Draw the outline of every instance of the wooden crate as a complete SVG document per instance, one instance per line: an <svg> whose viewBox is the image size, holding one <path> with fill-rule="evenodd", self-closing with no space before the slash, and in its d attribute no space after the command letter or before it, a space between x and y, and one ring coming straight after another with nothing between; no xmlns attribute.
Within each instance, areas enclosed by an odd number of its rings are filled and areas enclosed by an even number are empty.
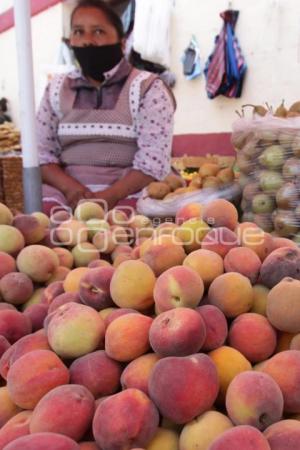
<svg viewBox="0 0 300 450"><path fill-rule="evenodd" d="M0 201L6 205L11 209L23 212L23 194L22 157L17 154L0 154Z"/></svg>

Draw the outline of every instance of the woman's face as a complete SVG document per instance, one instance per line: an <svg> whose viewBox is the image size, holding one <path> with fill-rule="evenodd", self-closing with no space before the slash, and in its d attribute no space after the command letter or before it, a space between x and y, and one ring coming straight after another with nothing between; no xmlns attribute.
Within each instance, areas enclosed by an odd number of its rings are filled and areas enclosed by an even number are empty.
<svg viewBox="0 0 300 450"><path fill-rule="evenodd" d="M71 31L70 42L71 46L80 47L91 45L98 46L115 44L120 41L118 34L115 28L108 20L105 14L100 9L92 7L86 7L82 8L79 8L74 14L71 26Z"/></svg>

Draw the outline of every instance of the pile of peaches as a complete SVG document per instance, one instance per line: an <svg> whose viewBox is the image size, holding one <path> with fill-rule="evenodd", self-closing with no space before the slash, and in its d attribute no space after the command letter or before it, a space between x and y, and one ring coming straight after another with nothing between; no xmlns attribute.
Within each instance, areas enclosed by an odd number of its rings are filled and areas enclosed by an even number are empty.
<svg viewBox="0 0 300 450"><path fill-rule="evenodd" d="M87 201L78 205L75 211L55 211L50 218L41 213L14 215L4 204L0 204L0 450L300 450L300 251L295 242L269 234L251 222L239 223L237 209L228 200L218 199L206 205L190 204L178 210L175 221L155 224L145 216L133 214L129 216L117 208L107 212L99 204Z"/></svg>

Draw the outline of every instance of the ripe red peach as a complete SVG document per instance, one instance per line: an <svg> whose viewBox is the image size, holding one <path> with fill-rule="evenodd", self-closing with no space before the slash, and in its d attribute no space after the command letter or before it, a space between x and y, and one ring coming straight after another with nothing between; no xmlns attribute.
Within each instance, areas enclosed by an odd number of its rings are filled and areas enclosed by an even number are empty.
<svg viewBox="0 0 300 450"><path fill-rule="evenodd" d="M258 278L260 272L261 264L261 260L255 252L249 248L245 247L238 247L230 250L226 255L224 259L224 266L226 272L236 272L241 274L245 276L250 280L251 284L255 284Z"/></svg>
<svg viewBox="0 0 300 450"><path fill-rule="evenodd" d="M202 351L211 351L220 347L223 345L227 337L228 332L228 328L227 321L225 316L220 309L212 305L204 305L196 308L196 310L201 316L204 321L205 325L206 333L206 337L202 347Z"/></svg>
<svg viewBox="0 0 300 450"><path fill-rule="evenodd" d="M33 411L21 411L4 424L0 429L0 449L2 450L11 442L22 436L29 435L30 431L29 432L29 427L30 419Z"/></svg>
<svg viewBox="0 0 300 450"><path fill-rule="evenodd" d="M296 333L300 332L300 314L299 310L300 302L300 281L290 277L285 277L268 292L266 312L268 319L278 330L291 333Z"/></svg>
<svg viewBox="0 0 300 450"><path fill-rule="evenodd" d="M5 448L7 450L39 450L46 449L69 450L79 450L79 445L73 440L68 437L61 434L55 433L49 433L45 432L43 433L36 433L20 437L13 441L8 444Z"/></svg>
<svg viewBox="0 0 300 450"><path fill-rule="evenodd" d="M218 227L226 227L234 231L238 223L238 213L234 205L228 201L224 199L215 199L204 206L203 218L207 223L215 228Z"/></svg>
<svg viewBox="0 0 300 450"><path fill-rule="evenodd" d="M160 358L160 356L154 353L148 353L137 358L130 362L126 367L122 373L121 378L121 384L123 389L134 388L139 389L149 396L148 387L149 379L154 366Z"/></svg>
<svg viewBox="0 0 300 450"><path fill-rule="evenodd" d="M17 261L17 266L19 271L24 273L28 275L34 282L41 283L48 281L59 264L58 256L51 249L44 246L38 245L30 245L21 250L22 251L18 254Z"/></svg>
<svg viewBox="0 0 300 450"><path fill-rule="evenodd" d="M282 393L278 385L271 376L265 373L254 371L246 371L237 375L232 381L227 389L226 398L226 408L229 417L235 425L250 425L262 431L273 423L277 422L281 419L283 412L283 408L284 402Z"/></svg>
<svg viewBox="0 0 300 450"><path fill-rule="evenodd" d="M32 296L34 289L33 282L26 274L18 272L10 272L2 277L0 280L0 293L4 301L14 305L19 305L25 303Z"/></svg>
<svg viewBox="0 0 300 450"><path fill-rule="evenodd" d="M284 400L284 413L299 413L300 409L300 352L296 350L287 350L276 354L264 363L260 370L270 375L278 384L283 394Z"/></svg>
<svg viewBox="0 0 300 450"><path fill-rule="evenodd" d="M159 276L155 285L153 294L156 306L159 312L163 312L178 307L186 307L195 308L201 301L204 291L204 285L200 276L193 270L185 266L176 266L169 269Z"/></svg>
<svg viewBox="0 0 300 450"><path fill-rule="evenodd" d="M105 350L108 356L118 361L123 362L130 361L140 356L148 351L150 347L149 338L149 330L153 320L149 317L142 314L127 314L117 318L112 322L111 322L106 331L105 338Z"/></svg>
<svg viewBox="0 0 300 450"><path fill-rule="evenodd" d="M139 446L146 447L154 436L157 430L159 421L159 415L157 409L154 404L143 392L136 389L128 389L105 399L97 407L93 422L93 433L96 441L99 446L107 450L131 448Z"/></svg>
<svg viewBox="0 0 300 450"><path fill-rule="evenodd" d="M219 228L214 228L209 231L206 235L202 241L201 248L207 250L209 250L220 255L223 259L227 255L230 250L236 248L238 245L238 239L236 235L233 231L228 228L224 227L217 227Z"/></svg>
<svg viewBox="0 0 300 450"><path fill-rule="evenodd" d="M44 395L55 387L69 382L69 371L55 353L47 350L35 350L25 354L15 361L11 367L7 375L7 386L12 399L17 405L24 409L33 409L39 401Z"/></svg>
<svg viewBox="0 0 300 450"><path fill-rule="evenodd" d="M16 270L16 264L15 260L12 256L7 253L0 251L0 279L1 281L2 277L9 273L17 271Z"/></svg>
<svg viewBox="0 0 300 450"><path fill-rule="evenodd" d="M22 313L16 310L2 309L4 310L0 310L0 335L4 336L8 341L12 344L17 341L22 337L26 335L31 333L32 327L31 320Z"/></svg>
<svg viewBox="0 0 300 450"><path fill-rule="evenodd" d="M111 280L115 271L114 267L100 267L93 269L89 269L83 276L80 281L79 290L79 295L82 302L83 303L94 308L99 311L100 310L114 305L110 293L110 288Z"/></svg>
<svg viewBox="0 0 300 450"><path fill-rule="evenodd" d="M228 336L229 345L242 353L250 362L255 363L263 361L270 357L275 351L277 340L276 331L265 317L259 314L251 313L246 313L239 316L231 323Z"/></svg>
<svg viewBox="0 0 300 450"><path fill-rule="evenodd" d="M218 374L215 365L207 355L200 353L184 357L167 357L162 359L156 363L152 371L149 382L149 391L150 397L154 402L163 416L178 424L183 424L193 419L211 408L217 396L219 388ZM180 383L176 382L180 379Z"/></svg>
<svg viewBox="0 0 300 450"><path fill-rule="evenodd" d="M79 441L87 431L91 424L95 408L93 396L87 388L81 385L75 384L71 384L56 387L42 397L34 409L30 422L30 434L49 432L50 433L58 433L67 436L75 441Z"/></svg>
<svg viewBox="0 0 300 450"><path fill-rule="evenodd" d="M158 354L162 356L187 356L198 352L202 347L206 337L206 330L205 323L200 314L189 308L183 308L179 307L162 313L153 320L149 332L149 338L152 349Z"/></svg>
<svg viewBox="0 0 300 450"><path fill-rule="evenodd" d="M69 369L70 371L70 382L73 384L79 384L85 386L94 396L96 398L113 394L118 391L122 369L121 364L112 359L102 350L99 351L93 352L76 359L71 365Z"/></svg>
<svg viewBox="0 0 300 450"><path fill-rule="evenodd" d="M251 426L245 425L240 425L227 430L213 441L207 450L242 450L271 450L267 440L261 432L255 428Z"/></svg>
<svg viewBox="0 0 300 450"><path fill-rule="evenodd" d="M41 241L46 235L46 227L42 224L41 224L37 218L31 215L27 214L20 214L14 217L12 225L21 232L25 240L25 245L30 245L35 244Z"/></svg>
<svg viewBox="0 0 300 450"><path fill-rule="evenodd" d="M268 441L271 448L271 450L298 450L299 446L300 438L300 422L297 420L288 419L290 420L282 420L269 426L264 432L264 435Z"/></svg>

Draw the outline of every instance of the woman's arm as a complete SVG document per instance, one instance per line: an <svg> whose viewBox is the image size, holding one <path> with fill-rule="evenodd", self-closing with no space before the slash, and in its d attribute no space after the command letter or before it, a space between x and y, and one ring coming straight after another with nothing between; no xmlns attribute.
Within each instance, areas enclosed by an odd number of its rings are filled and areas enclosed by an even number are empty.
<svg viewBox="0 0 300 450"><path fill-rule="evenodd" d="M84 198L92 197L92 194L87 188L72 177L66 174L60 165L55 163L50 163L41 166L42 181L47 184L56 188L62 192L65 196L67 200L69 205L74 208L77 205L78 201Z"/></svg>
<svg viewBox="0 0 300 450"><path fill-rule="evenodd" d="M139 191L149 184L150 182L155 181L155 178L142 172L138 170L132 169L121 179L116 182L111 186L103 191L97 192L93 194L94 198L104 200L107 204L108 210L114 207L118 202L118 201L123 199L130 195Z"/></svg>

